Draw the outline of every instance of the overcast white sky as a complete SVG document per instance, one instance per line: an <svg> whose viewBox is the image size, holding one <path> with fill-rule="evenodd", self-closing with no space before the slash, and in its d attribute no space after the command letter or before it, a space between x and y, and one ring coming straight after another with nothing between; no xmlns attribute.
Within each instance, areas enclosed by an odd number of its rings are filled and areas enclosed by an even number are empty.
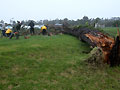
<svg viewBox="0 0 120 90"><path fill-rule="evenodd" d="M80 19L84 16L88 16L90 18L95 18L97 17L104 18L119 17L120 15L120 0L0 0L0 20L3 20L8 21L12 18L14 18L14 20L27 20L31 19L34 20L53 19L57 19L55 18L61 19L65 18L72 19L77 20L75 19Z"/></svg>

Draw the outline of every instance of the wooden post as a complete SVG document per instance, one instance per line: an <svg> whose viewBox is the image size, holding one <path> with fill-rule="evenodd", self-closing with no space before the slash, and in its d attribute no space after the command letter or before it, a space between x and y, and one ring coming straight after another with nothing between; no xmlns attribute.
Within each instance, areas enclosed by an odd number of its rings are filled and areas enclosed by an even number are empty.
<svg viewBox="0 0 120 90"><path fill-rule="evenodd" d="M118 25L116 23L117 31L117 36L119 36L119 41L120 39L120 34Z"/></svg>

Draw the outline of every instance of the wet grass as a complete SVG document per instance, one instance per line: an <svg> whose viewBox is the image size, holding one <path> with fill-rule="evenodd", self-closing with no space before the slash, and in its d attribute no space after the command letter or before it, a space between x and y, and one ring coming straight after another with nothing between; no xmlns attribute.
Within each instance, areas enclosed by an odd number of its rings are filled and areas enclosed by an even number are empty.
<svg viewBox="0 0 120 90"><path fill-rule="evenodd" d="M115 27L105 27L107 28L103 28L103 30L113 37L117 36L117 28ZM120 28L119 29L120 31Z"/></svg>
<svg viewBox="0 0 120 90"><path fill-rule="evenodd" d="M66 35L59 35L55 36L50 36L52 37L44 36L33 36L28 39L23 39L23 37L20 37L19 41L14 39L10 40L6 38L1 38L0 41L0 90L119 90L120 88L119 83L120 85L120 67L110 68L108 66L104 67L94 67L90 65L83 61L88 57L88 54L83 53L83 51L85 52L90 51L90 50L89 46L85 43L81 42L77 39L74 37Z"/></svg>

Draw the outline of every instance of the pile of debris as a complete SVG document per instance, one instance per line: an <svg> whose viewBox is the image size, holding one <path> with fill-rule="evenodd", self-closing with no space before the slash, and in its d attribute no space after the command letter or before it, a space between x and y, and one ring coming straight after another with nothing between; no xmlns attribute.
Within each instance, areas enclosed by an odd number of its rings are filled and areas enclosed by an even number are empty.
<svg viewBox="0 0 120 90"><path fill-rule="evenodd" d="M98 47L94 47L96 48L93 48L89 54L89 56L85 61L89 64L96 67L102 66L101 67L104 65L103 61L102 61L104 57L103 57L101 49Z"/></svg>
<svg viewBox="0 0 120 90"><path fill-rule="evenodd" d="M79 40L83 41L89 44L90 46L95 47L99 47L102 52L103 56L103 62L109 64L110 64L111 67L115 66L119 66L120 64L120 38L119 29L118 31L118 35L116 39L115 41L115 39L108 36L101 32L101 31L93 29L86 27L82 27L75 29L77 28L73 29L75 28L72 29L65 26L63 27L64 31L65 34L69 34L74 36L78 38L79 38Z"/></svg>
<svg viewBox="0 0 120 90"><path fill-rule="evenodd" d="M49 27L48 30L48 35L52 35L50 34L55 35L62 34L63 28L62 26L51 25L47 26Z"/></svg>

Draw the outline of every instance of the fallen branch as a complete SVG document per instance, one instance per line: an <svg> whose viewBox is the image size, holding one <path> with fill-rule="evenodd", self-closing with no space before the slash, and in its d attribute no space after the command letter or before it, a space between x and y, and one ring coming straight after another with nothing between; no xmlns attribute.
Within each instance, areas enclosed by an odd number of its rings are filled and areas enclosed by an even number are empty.
<svg viewBox="0 0 120 90"><path fill-rule="evenodd" d="M98 30L93 30L86 27L84 27L77 29L73 29L66 27L64 27L64 32L65 34L69 34L79 38L80 40L86 42L91 46L96 47L96 46L101 48L104 58L104 63L107 63L111 65L109 66L116 66L120 65L120 35L118 32L118 36L115 41L114 38L112 38L102 33Z"/></svg>

